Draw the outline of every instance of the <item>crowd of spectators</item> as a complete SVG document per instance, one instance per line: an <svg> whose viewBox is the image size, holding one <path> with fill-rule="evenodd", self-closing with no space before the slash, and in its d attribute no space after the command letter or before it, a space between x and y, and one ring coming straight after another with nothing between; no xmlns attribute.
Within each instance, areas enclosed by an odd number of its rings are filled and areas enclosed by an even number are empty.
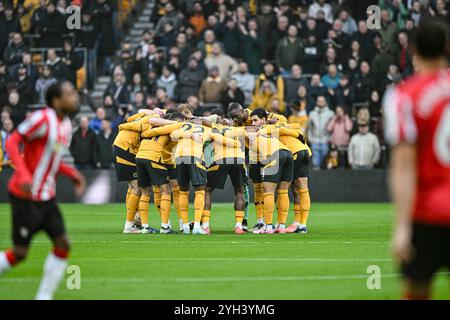
<svg viewBox="0 0 450 320"><path fill-rule="evenodd" d="M388 87L401 81L413 72L409 41L420 20L427 16L441 17L449 22L449 0L203 0L156 0L151 20L155 27L144 31L139 45L134 50L123 44L119 55L112 59L115 42L109 34L113 29L110 11L101 10L111 1L94 0L90 9L84 10L82 30L75 35L76 42L65 41L57 45L64 47L63 53L48 53L46 68L32 71L20 30L14 29L5 6L0 12L0 32L11 31L3 53L4 61L0 67L0 97L9 107L2 112L10 113L14 126L26 114L23 99L42 99L42 93L54 78L74 79L77 64L72 48L79 46L91 47L100 40L104 66L99 72L109 74L112 80L104 92L103 99L94 119L81 118L73 141L79 141L72 151L77 164L104 167L102 158L76 156L78 150L95 143L100 153L110 135L104 133L100 144L97 140L99 133L110 127L113 133L126 117L140 108L169 108L186 101L193 107L195 115L207 115L213 107L221 107L226 114L229 102L238 102L249 108L263 107L268 111L285 115L289 121L301 124L313 150L313 167L328 169L350 167L355 169L381 167L385 164L386 153L384 148L382 98ZM42 31L41 46L56 40L44 26L49 9L47 4L32 14L31 27ZM380 29L371 30L367 24L367 7L373 4L380 6ZM16 77L14 89L7 87L5 77ZM35 86L22 85L32 79ZM15 98L10 92L18 92L20 99ZM55 12L62 1L57 1Z"/></svg>

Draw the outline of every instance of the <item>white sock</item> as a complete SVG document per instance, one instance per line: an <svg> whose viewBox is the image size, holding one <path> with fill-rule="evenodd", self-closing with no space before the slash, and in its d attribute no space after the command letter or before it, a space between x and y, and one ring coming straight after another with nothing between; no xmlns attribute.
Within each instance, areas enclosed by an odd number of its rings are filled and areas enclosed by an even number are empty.
<svg viewBox="0 0 450 320"><path fill-rule="evenodd" d="M67 265L67 259L59 258L53 253L49 253L44 264L44 273L36 296L36 300L51 300L61 281L64 275Z"/></svg>
<svg viewBox="0 0 450 320"><path fill-rule="evenodd" d="M300 224L299 222L298 227L298 228L302 228L307 226L304 224Z"/></svg>
<svg viewBox="0 0 450 320"><path fill-rule="evenodd" d="M2 252L0 252L0 275L4 274L5 273L12 268L6 256L6 252L4 251Z"/></svg>
<svg viewBox="0 0 450 320"><path fill-rule="evenodd" d="M294 221L293 224L294 225L298 227L300 224L300 222Z"/></svg>
<svg viewBox="0 0 450 320"><path fill-rule="evenodd" d="M142 227L145 228L149 228L149 225L147 224L143 224Z"/></svg>
<svg viewBox="0 0 450 320"><path fill-rule="evenodd" d="M264 223L263 219L259 219L258 218L257 223L264 224Z"/></svg>
<svg viewBox="0 0 450 320"><path fill-rule="evenodd" d="M171 224L167 224L163 223L160 225L164 228L168 228L170 225Z"/></svg>
<svg viewBox="0 0 450 320"><path fill-rule="evenodd" d="M201 228L200 222L194 222L194 229L197 229Z"/></svg>
<svg viewBox="0 0 450 320"><path fill-rule="evenodd" d="M242 228L242 223L240 222L236 222L235 227L236 228Z"/></svg>
<svg viewBox="0 0 450 320"><path fill-rule="evenodd" d="M133 221L126 221L125 226L125 228L130 228L134 225Z"/></svg>
<svg viewBox="0 0 450 320"><path fill-rule="evenodd" d="M266 225L265 226L266 230L268 230L273 229L273 225L272 224L268 224Z"/></svg>
<svg viewBox="0 0 450 320"><path fill-rule="evenodd" d="M172 225L170 220L168 220L168 226L171 227Z"/></svg>
<svg viewBox="0 0 450 320"><path fill-rule="evenodd" d="M204 222L202 225L203 228L209 228L209 222Z"/></svg>
<svg viewBox="0 0 450 320"><path fill-rule="evenodd" d="M181 218L177 221L179 221L179 226L182 227L183 227L183 221Z"/></svg>
<svg viewBox="0 0 450 320"><path fill-rule="evenodd" d="M279 224L278 227L280 229L284 229L285 228L285 224Z"/></svg>

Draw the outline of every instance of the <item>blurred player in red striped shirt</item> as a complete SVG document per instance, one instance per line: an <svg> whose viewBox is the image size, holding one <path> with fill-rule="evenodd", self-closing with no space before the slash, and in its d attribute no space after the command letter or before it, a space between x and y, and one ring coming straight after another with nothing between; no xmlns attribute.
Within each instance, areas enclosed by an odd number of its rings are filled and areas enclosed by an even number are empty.
<svg viewBox="0 0 450 320"><path fill-rule="evenodd" d="M65 81L57 83L49 87L46 94L47 107L32 113L17 129L10 137L7 142L7 151L15 168L15 172L11 178L8 185L13 218L13 248L0 253L0 276L21 261L26 258L32 237L39 231L45 231L53 242L54 248L45 261L44 272L36 299L45 300L51 300L65 272L69 250L69 245L62 216L55 200L57 174L62 174L70 178L75 184L76 194L81 195L84 190L85 183L82 175L75 169L61 162L63 150L69 146L72 133L72 126L68 115L76 111L78 103L78 94L70 82ZM23 147L23 157L20 151Z"/></svg>
<svg viewBox="0 0 450 320"><path fill-rule="evenodd" d="M423 18L414 38L414 64L416 74L401 84L387 92L384 101L387 141L393 146L391 161L391 189L395 203L396 219L393 242L394 255L399 262L404 276L405 299L428 299L430 295L431 281L434 274L441 268L450 269L450 72L448 66L448 54L449 44L447 24L435 18Z"/></svg>

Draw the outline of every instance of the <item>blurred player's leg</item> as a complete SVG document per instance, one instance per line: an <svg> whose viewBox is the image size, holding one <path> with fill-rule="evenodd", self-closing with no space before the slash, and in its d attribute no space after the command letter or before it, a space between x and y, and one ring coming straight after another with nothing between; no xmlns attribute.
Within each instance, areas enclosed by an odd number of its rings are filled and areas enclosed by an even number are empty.
<svg viewBox="0 0 450 320"><path fill-rule="evenodd" d="M176 212L178 218L179 226L179 231L182 232L183 223L179 207L179 203L180 189L176 180L171 179L170 181L171 191L172 189L173 202Z"/></svg>
<svg viewBox="0 0 450 320"><path fill-rule="evenodd" d="M141 231L135 225L135 215L138 210L141 192L137 186L137 182L138 181L134 180L129 182L129 186L127 194L126 205L127 213L126 220L123 232L126 233L138 233Z"/></svg>
<svg viewBox="0 0 450 320"><path fill-rule="evenodd" d="M254 203L255 205L257 222L253 229L256 230L260 229L264 224L264 215L263 217L264 209L263 184L262 183L255 183L253 184L254 188Z"/></svg>
<svg viewBox="0 0 450 320"><path fill-rule="evenodd" d="M154 203L156 207L159 214L161 214L160 206L161 200L161 193L160 186L153 186L152 190L153 190Z"/></svg>
<svg viewBox="0 0 450 320"><path fill-rule="evenodd" d="M244 219L242 225L242 227L244 231L248 231L248 223L249 205L250 199L249 188L247 184L244 187L244 202L245 206L244 213Z"/></svg>
<svg viewBox="0 0 450 320"><path fill-rule="evenodd" d="M212 198L212 193L214 189L211 187L207 186L205 189L205 201L203 213L201 221L202 223L201 225L203 229L209 233L210 233L210 215Z"/></svg>
<svg viewBox="0 0 450 320"><path fill-rule="evenodd" d="M142 194L140 198L138 210L142 221L142 225L143 229L142 229L141 233L156 233L157 231L149 226L149 214L148 209L149 211L150 193L150 187L144 187L146 188L142 188Z"/></svg>
<svg viewBox="0 0 450 320"><path fill-rule="evenodd" d="M69 243L67 237L63 235L54 239L54 247L53 252L50 252L47 257L44 264L44 271L36 297L36 300L51 300L59 285L64 276L65 271L67 266L67 260L69 253Z"/></svg>
<svg viewBox="0 0 450 320"><path fill-rule="evenodd" d="M184 186L180 185L179 206L180 213L183 224L183 233L186 234L190 234L190 230L188 217L189 197L189 186Z"/></svg>
<svg viewBox="0 0 450 320"><path fill-rule="evenodd" d="M160 186L159 187L161 193L160 200L161 225L160 233L165 234L172 234L176 232L170 227L169 216L170 218L171 200L170 189L169 184L165 184Z"/></svg>
<svg viewBox="0 0 450 320"><path fill-rule="evenodd" d="M278 191L277 189L278 196L277 200L278 206L278 226L276 230L277 233L285 233L285 226L289 210L289 206L290 204L288 191L289 189L289 183L285 182L281 182Z"/></svg>
<svg viewBox="0 0 450 320"><path fill-rule="evenodd" d="M234 204L235 214L235 233L238 234L244 234L245 232L243 228L243 222L245 214L244 212L245 208L245 203L243 190L241 188L237 188L236 190L235 188L235 200Z"/></svg>
<svg viewBox="0 0 450 320"><path fill-rule="evenodd" d="M205 201L205 191L204 186L200 186L195 188L194 209L194 225L193 234L206 234L206 232L202 229L200 224L202 217L204 209Z"/></svg>
<svg viewBox="0 0 450 320"><path fill-rule="evenodd" d="M0 275L4 274L5 273L15 266L20 262L24 260L28 254L28 245L15 245L13 249L10 249L0 252Z"/></svg>

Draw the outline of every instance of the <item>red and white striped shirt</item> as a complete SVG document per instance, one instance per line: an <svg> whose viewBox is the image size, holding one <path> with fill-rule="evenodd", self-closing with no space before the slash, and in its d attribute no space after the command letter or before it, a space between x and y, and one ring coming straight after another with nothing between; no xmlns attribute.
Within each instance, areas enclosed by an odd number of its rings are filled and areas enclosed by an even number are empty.
<svg viewBox="0 0 450 320"><path fill-rule="evenodd" d="M411 77L403 83L387 91L384 100L384 107L386 139L389 144L396 145L404 142L415 145L417 149L417 169L418 178L414 206L412 214L415 222L437 225L445 225L450 226L450 92L450 71L440 71L424 74L418 74Z"/></svg>
<svg viewBox="0 0 450 320"><path fill-rule="evenodd" d="M33 112L26 120L19 125L16 132L20 136L24 149L23 161L26 167L21 171L19 167L14 173L9 182L8 187L9 192L15 196L21 198L36 201L47 201L55 198L56 181L56 177L61 168L61 158L64 150L69 147L72 131L72 126L69 118L59 119L53 108L44 108L44 109ZM31 182L31 194L25 193L22 189L22 183L25 181Z"/></svg>

